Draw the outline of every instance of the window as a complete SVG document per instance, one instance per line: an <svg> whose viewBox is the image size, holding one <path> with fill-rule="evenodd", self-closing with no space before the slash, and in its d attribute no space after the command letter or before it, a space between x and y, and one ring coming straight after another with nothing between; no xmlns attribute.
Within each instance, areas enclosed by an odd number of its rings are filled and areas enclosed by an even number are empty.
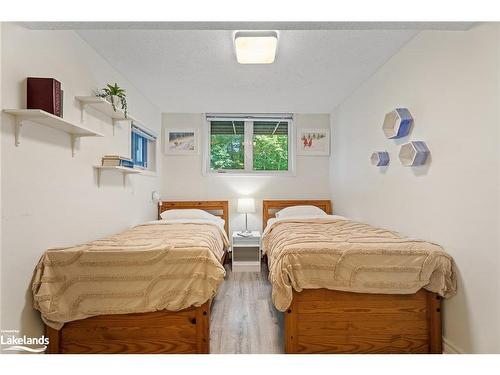
<svg viewBox="0 0 500 375"><path fill-rule="evenodd" d="M288 173L292 171L291 152L293 143L291 137L291 115L269 116L247 115L207 115L208 143L205 165L210 172L227 173Z"/></svg>
<svg viewBox="0 0 500 375"><path fill-rule="evenodd" d="M142 167L143 168L147 168L147 162L148 140L136 132L132 132L132 157L134 166Z"/></svg>
<svg viewBox="0 0 500 375"><path fill-rule="evenodd" d="M288 171L289 140L288 133L288 123L279 121L255 121L253 124L253 170L281 171Z"/></svg>
<svg viewBox="0 0 500 375"><path fill-rule="evenodd" d="M151 132L132 124L131 129L131 157L134 167L136 167L155 171L156 136L151 133Z"/></svg>
<svg viewBox="0 0 500 375"><path fill-rule="evenodd" d="M245 149L244 144L245 137L244 132L244 121L210 121L210 166L211 170L242 170L245 168L244 149Z"/></svg>

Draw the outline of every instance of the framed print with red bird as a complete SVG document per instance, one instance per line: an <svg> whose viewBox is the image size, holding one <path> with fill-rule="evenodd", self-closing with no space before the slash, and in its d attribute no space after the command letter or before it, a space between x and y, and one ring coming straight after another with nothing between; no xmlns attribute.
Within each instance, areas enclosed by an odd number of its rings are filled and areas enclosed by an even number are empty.
<svg viewBox="0 0 500 375"><path fill-rule="evenodd" d="M313 129L304 128L298 129L297 140L297 154L299 155L322 156L326 156L330 155L330 136L329 129Z"/></svg>

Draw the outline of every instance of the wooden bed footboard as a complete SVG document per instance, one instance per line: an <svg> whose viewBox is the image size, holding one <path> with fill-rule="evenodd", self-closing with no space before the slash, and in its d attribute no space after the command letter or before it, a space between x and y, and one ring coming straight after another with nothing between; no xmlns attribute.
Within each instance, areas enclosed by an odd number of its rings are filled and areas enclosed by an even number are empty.
<svg viewBox="0 0 500 375"><path fill-rule="evenodd" d="M440 306L441 298L436 294L423 289L412 295L355 293L321 289L307 289L300 292L293 292L293 300L291 306L285 313L285 353L292 353L442 353L441 312Z"/></svg>
<svg viewBox="0 0 500 375"><path fill-rule="evenodd" d="M155 312L96 316L67 323L59 331L47 326L46 330L49 341L47 353L58 354L102 354L106 353L129 354L147 353L152 354L209 354L209 334L210 308L211 300L198 307L192 307L176 312L163 310Z"/></svg>

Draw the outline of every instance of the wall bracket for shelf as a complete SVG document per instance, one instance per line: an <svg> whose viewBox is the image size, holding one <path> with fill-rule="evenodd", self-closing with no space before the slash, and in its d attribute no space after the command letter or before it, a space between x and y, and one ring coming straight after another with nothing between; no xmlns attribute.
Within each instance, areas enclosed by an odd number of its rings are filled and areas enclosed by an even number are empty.
<svg viewBox="0 0 500 375"><path fill-rule="evenodd" d="M75 135L70 135L71 141L72 155L73 157L76 155L80 148L80 138L82 137Z"/></svg>
<svg viewBox="0 0 500 375"><path fill-rule="evenodd" d="M85 121L85 113L88 106L88 104L84 102L80 102L81 119L81 123L84 123Z"/></svg>
<svg viewBox="0 0 500 375"><path fill-rule="evenodd" d="M100 188L101 172L101 170L100 169L96 169L97 175L97 187Z"/></svg>
<svg viewBox="0 0 500 375"><path fill-rule="evenodd" d="M116 119L112 118L113 135L114 137L115 135L115 131L117 123L119 123L121 121L132 121L128 119Z"/></svg>
<svg viewBox="0 0 500 375"><path fill-rule="evenodd" d="M15 145L16 147L20 145L20 143L21 129L24 124L24 122L25 120L16 117L15 124Z"/></svg>

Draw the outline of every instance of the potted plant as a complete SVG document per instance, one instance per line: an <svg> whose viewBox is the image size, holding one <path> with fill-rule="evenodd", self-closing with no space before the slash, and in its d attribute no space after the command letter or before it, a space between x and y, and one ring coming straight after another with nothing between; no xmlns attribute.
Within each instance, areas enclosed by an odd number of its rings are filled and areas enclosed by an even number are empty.
<svg viewBox="0 0 500 375"><path fill-rule="evenodd" d="M114 111L116 112L116 106L120 103L121 107L124 112L125 118L127 118L127 105L126 96L125 92L126 90L120 87L116 83L113 85L107 84L107 86L97 93L97 96L105 99L110 102Z"/></svg>

